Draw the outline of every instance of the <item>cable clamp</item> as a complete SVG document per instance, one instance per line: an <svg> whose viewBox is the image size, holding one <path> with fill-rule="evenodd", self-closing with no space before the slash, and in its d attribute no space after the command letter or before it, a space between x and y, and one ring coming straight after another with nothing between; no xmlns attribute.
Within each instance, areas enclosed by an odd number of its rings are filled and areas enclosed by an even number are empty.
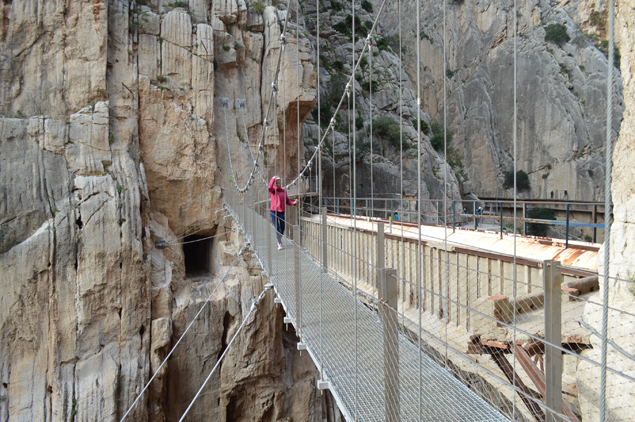
<svg viewBox="0 0 635 422"><path fill-rule="evenodd" d="M277 86L276 82L272 82L271 87L273 91L277 91L278 90L278 86Z"/></svg>
<svg viewBox="0 0 635 422"><path fill-rule="evenodd" d="M370 46L372 47L373 43L373 37L369 34L366 39L366 43Z"/></svg>
<svg viewBox="0 0 635 422"><path fill-rule="evenodd" d="M417 104L420 105L421 105L421 99L419 96L417 99Z"/></svg>
<svg viewBox="0 0 635 422"><path fill-rule="evenodd" d="M268 119L264 119L263 124L266 128L267 127L269 126L269 122Z"/></svg>
<svg viewBox="0 0 635 422"><path fill-rule="evenodd" d="M284 45L285 43L286 45L287 38L285 34L283 34L285 33L281 34L280 39L280 43Z"/></svg>
<svg viewBox="0 0 635 422"><path fill-rule="evenodd" d="M335 127L336 123L335 117L334 119L333 117L330 121L330 127L333 128Z"/></svg>
<svg viewBox="0 0 635 422"><path fill-rule="evenodd" d="M350 83L347 83L345 90L346 94L349 95L350 95L351 91L351 87Z"/></svg>

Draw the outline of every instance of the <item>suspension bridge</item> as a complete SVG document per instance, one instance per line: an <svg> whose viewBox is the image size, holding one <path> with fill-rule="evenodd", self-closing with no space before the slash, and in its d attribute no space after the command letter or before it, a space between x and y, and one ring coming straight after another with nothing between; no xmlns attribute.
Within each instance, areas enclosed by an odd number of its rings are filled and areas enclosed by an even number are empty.
<svg viewBox="0 0 635 422"><path fill-rule="evenodd" d="M422 135L420 106L417 116L418 193L406 210L402 198L397 209L398 222L390 218L395 209L378 206L373 194L373 174L371 158L371 198L357 198L355 125L350 125L349 144L351 189L347 210L340 210L340 202L331 197L329 214L323 204L330 202L322 193L322 156L330 134L335 133L337 113L356 116L355 75L365 54L372 64L374 35L388 0L382 1L361 49L353 49L350 77L326 129L320 129L320 140L303 167L298 141L297 176L284 187L302 200L303 194L316 197L317 203L289 218L291 225L282 250L274 250L275 231L269 218L269 205L262 194L272 171L263 158L264 143L274 115L282 53L287 47L289 12L285 17L259 141L248 148L252 167L235 171L227 122L230 100L222 97L217 105L223 109L232 186L224 190L225 206L248 240L238 255L251 247L270 281L243 320L243 324L269 291L286 312L285 323L293 325L300 339L297 348L310 354L319 372L318 389L331 391L346 421L579 421L584 410L579 401L583 385L576 385L576 368L585 365L593 375L592 396L600 401L598 420L610 419L611 409L605 408L610 389L634 385L635 377L618 369L622 361L635 358L607 336L608 312L627 319L635 316L608 303L608 278L603 279L603 298L598 301L597 245L569 241L569 205L566 210L566 245L553 239L530 239L518 235L517 223L548 223L517 216L517 193L514 180L512 216L504 216L501 202L499 215L485 215L458 210L447 194L448 166L444 166L444 197L436 202L436 222L425 221L421 174ZM611 159L604 170L607 176L606 201L593 205L590 222L570 224L593 229L605 229L604 240L608 244L610 229L610 189ZM611 123L613 43L613 1L609 5L609 40L607 121ZM498 234L488 234L457 227L471 216L476 230L479 221L489 218L501 226ZM513 13L514 69L514 110L513 169L516 176L516 41L517 13ZM157 370L158 374L223 280L225 275ZM593 307L599 314L600 332L583 320ZM281 146L286 153L286 117L283 110ZM237 100L234 109L241 111L245 135L245 100ZM124 420L155 378L154 374L124 416ZM445 1L444 5L443 75L446 71ZM183 415L182 421L214 372L216 365ZM596 223L597 206L602 206L605 223ZM420 33L420 3L416 5L416 34ZM355 7L351 4L353 46L355 42ZM611 157L611 132L607 124L607 157ZM399 40L401 52L401 2L397 2L399 17ZM317 36L320 40L319 1L316 8ZM421 63L419 40L416 36L416 62ZM420 66L417 66L417 92L421 92ZM511 224L511 234L504 234L504 219ZM317 98L318 122L322 122L319 92ZM447 163L447 137L444 129L444 158ZM300 126L299 85L296 123ZM320 64L320 46L317 42L317 68ZM608 271L608 253L605 253L604 271ZM372 75L369 94L372 114ZM400 96L399 114L401 122L403 101ZM307 181L315 165L315 179ZM295 22L296 36L299 40L299 22ZM444 120L446 89L443 83ZM612 360L606 361L610 344ZM297 2L294 16L300 16ZM614 282L629 282L615 277Z"/></svg>

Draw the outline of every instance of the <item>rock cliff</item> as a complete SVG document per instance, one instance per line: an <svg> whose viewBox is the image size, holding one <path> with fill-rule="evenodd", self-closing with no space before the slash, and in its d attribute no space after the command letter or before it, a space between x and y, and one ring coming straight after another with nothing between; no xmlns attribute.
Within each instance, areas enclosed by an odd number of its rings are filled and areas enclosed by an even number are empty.
<svg viewBox="0 0 635 422"><path fill-rule="evenodd" d="M255 143L270 90L271 64L277 56L279 28L287 13L272 7L257 9L241 0L174 2L159 0L74 2L48 1L2 3L0 92L0 263L2 296L0 303L0 421L119 420L233 262L226 280L146 394L129 416L130 420L177 421L233 335L265 282L251 253L235 257L244 241L222 211L222 187L229 179L227 140L231 147L238 178L245 176L250 164L247 136ZM193 419L213 417L223 420L339 420L339 414L330 396L317 394L314 368L307 356L298 356L293 335L282 331L282 313L269 297L247 324L208 389L193 409ZM313 106L315 76L307 49L299 56L289 48L282 59L282 76L295 85L296 63L302 64L301 121ZM277 100L277 120L294 111L296 94ZM247 98L246 125L233 104ZM188 248L182 243L216 235L200 247ZM189 253L203 254L194 269L188 267ZM227 110L217 104L220 97L230 99ZM167 248L155 248L157 240L168 241ZM304 37L290 42L306 46ZM276 136L268 136L268 144L277 144Z"/></svg>
<svg viewBox="0 0 635 422"><path fill-rule="evenodd" d="M628 0L619 3L619 13L615 22L615 32L621 41L620 48L622 54L621 69L624 80L624 99L625 111L618 138L614 138L614 164L611 194L614 206L613 216L614 220L611 230L609 264L609 276L617 278L609 280L608 338L625 352L633 356L635 349L632 338L635 327L635 309L633 305L635 296L635 261L633 252L635 232L635 220L632 213L635 208L635 191L633 185L634 167L630 164L635 157L635 89L633 82L635 71L635 34L632 30L632 24L635 20L635 2ZM607 375L607 420L618 421L631 420L635 393L635 383L618 375ZM600 379L600 368L587 362L580 362L578 372L578 384L582 412L592 421L599 420L598 383ZM607 359L608 366L626 374L632 374L635 367L633 362L609 343ZM602 315L603 291L601 283L601 291L594 298L598 305L586 304L584 319L598 331L602 332ZM593 348L587 355L594 361L600 361L601 339L593 335L592 340ZM604 270L604 255L607 246L604 245L598 258L598 268L601 274Z"/></svg>
<svg viewBox="0 0 635 422"><path fill-rule="evenodd" d="M521 194L528 197L548 199L552 190L561 199L566 188L570 199L590 201L602 200L604 181L602 166L605 128L606 57L603 51L606 17L598 12L604 9L592 2L554 3L535 1L519 3L517 17L518 47L517 62L518 134L517 143L518 169L529 174L531 190ZM423 108L432 118L442 121L447 118L448 126L454 133L454 141L450 144L462 157L470 183L464 185L464 193L474 192L483 196L512 197L503 188L504 172L513 169L513 2L488 0L472 2L455 1L446 3L446 27L443 26L443 10L440 2L422 5L420 33ZM411 47L416 39L415 3L403 4L402 17L402 31ZM389 5L382 22L388 36L397 37L398 20L397 5ZM618 74L616 82L617 89L612 128L617 133L624 108L621 91L622 81ZM406 48L403 59L411 79L417 74L416 49ZM554 24L561 27L567 34L555 42L546 36L546 27ZM444 75L443 58L444 30L447 44L447 62ZM444 113L443 83L447 90L446 117Z"/></svg>

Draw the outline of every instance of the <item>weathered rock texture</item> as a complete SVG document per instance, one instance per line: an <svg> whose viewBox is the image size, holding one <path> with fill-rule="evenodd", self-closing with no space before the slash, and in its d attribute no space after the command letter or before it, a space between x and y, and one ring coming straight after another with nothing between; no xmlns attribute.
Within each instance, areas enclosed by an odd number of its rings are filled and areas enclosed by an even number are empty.
<svg viewBox="0 0 635 422"><path fill-rule="evenodd" d="M517 168L530 174L531 190L522 194L535 198L549 198L551 190L561 199L565 188L569 193L569 200L602 200L604 175L602 170L606 107L606 57L583 32L578 25L588 21L587 12L578 15L573 6L564 8L546 2L536 1L517 4L518 33L517 76L518 115ZM445 75L443 64L443 12L439 3L423 5L420 36L421 42L422 99L424 111L441 122L444 118L443 83L446 87L447 125L455 134L451 147L456 148L463 158L470 182L463 188L490 197L495 190L502 191L503 173L513 168L513 35L514 15L513 2L488 0L473 2L446 2L446 27L447 57ZM415 2L402 6L403 33L411 46L416 31ZM545 30L542 25L564 24L572 41L561 46L544 40ZM383 22L388 34L394 37L398 26L397 4L389 6ZM613 129L617 133L623 110L620 77L618 73ZM404 49L404 61L411 79L417 74L416 49ZM602 10L600 5L590 4L580 8ZM504 196L510 193L498 192Z"/></svg>
<svg viewBox="0 0 635 422"><path fill-rule="evenodd" d="M622 57L621 68L624 81L624 94L625 112L621 127L619 139L615 140L613 177L611 190L614 207L614 222L611 229L609 264L609 276L619 278L609 280L609 304L608 337L627 353L635 355L635 345L632 340L635 329L635 265L635 219L635 191L633 183L635 176L635 167L631 164L635 158L635 86L632 81L635 74L635 35L632 26L635 21L635 2L628 0L619 2L619 13L616 20L616 32L620 33ZM607 396L606 407L609 411L606 420L617 421L632 420L635 403L635 383L609 371L607 378ZM580 362L578 373L578 384L581 408L586 420L594 421L599 420L599 392L600 368L587 362ZM635 370L635 363L609 344L607 360L609 367L631 376ZM584 319L598 331L602 333L602 279L600 279L601 292L593 298L597 305L586 304ZM587 356L594 361L600 362L601 338L592 337L593 349L589 351ZM602 253L597 263L601 274L604 270L604 257ZM606 244L602 250L606 254Z"/></svg>
<svg viewBox="0 0 635 422"><path fill-rule="evenodd" d="M0 421L115 421L121 418L229 267L244 242L234 231L233 223L220 212L223 182L229 181L227 141L231 148L238 179L249 172L247 134L254 144L261 133L263 102L271 88L262 83L276 55L274 34L265 42L262 31L278 29L285 13L269 6L264 17L242 0L221 2L191 1L188 7L175 7L172 1L49 2L3 2L0 47L0 234L0 338ZM316 372L307 357L298 357L294 338L282 333L282 312L269 296L250 319L190 415L189 420L340 420L330 397L320 396L315 387ZM251 251L236 259L236 263L212 300L130 416L128 420L177 421L233 335L264 285ZM289 49L282 62L283 80L294 85L295 63L302 63L301 121L313 106L315 76L305 38L301 57ZM207 244L209 266L201 277L188 277L183 242L187 235L209 236L223 233ZM280 99L273 116L294 111L294 95ZM232 107L238 98L248 98L244 132L241 111ZM164 249L155 248L157 239L172 242ZM229 98L229 109L217 105L220 97Z"/></svg>

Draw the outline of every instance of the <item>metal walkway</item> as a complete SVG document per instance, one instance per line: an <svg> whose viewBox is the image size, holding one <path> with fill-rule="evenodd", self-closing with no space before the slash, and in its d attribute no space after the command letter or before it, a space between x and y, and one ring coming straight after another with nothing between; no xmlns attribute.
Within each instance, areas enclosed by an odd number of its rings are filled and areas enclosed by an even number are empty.
<svg viewBox="0 0 635 422"><path fill-rule="evenodd" d="M285 238L283 250L275 250L275 231L268 221L247 207L237 204L231 210L242 225L278 294L290 319L319 369L323 368L325 378L347 420L368 421L507 421L504 416L424 353L400 332L398 339L399 361L399 417L388 416L385 408L383 331L378 313L355 298L352 291L328 274L323 273L320 266L302 248L299 253L300 275L300 304L296 303L297 298L295 276L294 244ZM272 269L267 266L268 246L272 248Z"/></svg>

